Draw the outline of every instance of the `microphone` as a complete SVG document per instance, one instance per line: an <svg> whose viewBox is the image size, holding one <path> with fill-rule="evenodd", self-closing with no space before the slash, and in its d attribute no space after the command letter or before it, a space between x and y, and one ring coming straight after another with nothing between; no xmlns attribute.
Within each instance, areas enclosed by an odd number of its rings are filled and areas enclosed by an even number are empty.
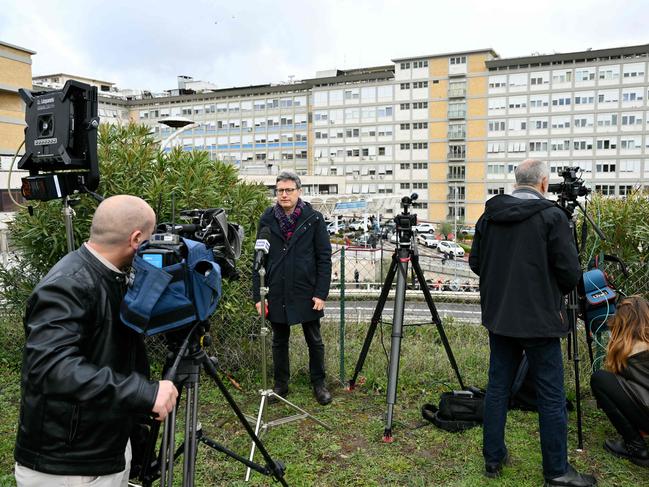
<svg viewBox="0 0 649 487"><path fill-rule="evenodd" d="M269 239L271 234L268 227L262 227L258 234L258 238L255 243L255 256L253 268L254 271L258 271L262 265L265 259L265 255L267 255L269 251L270 247Z"/></svg>

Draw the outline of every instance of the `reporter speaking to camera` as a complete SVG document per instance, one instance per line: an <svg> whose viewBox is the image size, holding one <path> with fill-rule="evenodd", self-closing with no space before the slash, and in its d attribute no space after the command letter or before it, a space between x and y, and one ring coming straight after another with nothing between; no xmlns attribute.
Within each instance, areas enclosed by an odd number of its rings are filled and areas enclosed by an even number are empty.
<svg viewBox="0 0 649 487"><path fill-rule="evenodd" d="M331 278L331 246L323 215L301 200L301 180L295 173L283 172L278 175L276 182L277 203L267 209L260 219L259 229L267 228L270 233L270 247L266 265L267 273L265 282L268 287L268 319L271 323L273 334L272 348L274 372L274 392L283 397L288 394L289 370L289 341L291 325L301 323L309 351L309 365L310 377L317 401L324 405L331 402L331 395L325 385L324 346L321 336L319 319L323 316ZM258 312L261 313L258 272L253 272L253 296Z"/></svg>
<svg viewBox="0 0 649 487"><path fill-rule="evenodd" d="M125 269L129 266L139 245L150 237L155 227L155 214L146 202L134 196L118 195L106 199L98 207L93 218L89 241L60 260L34 289L28 301L24 321L26 340L23 356L20 418L14 454L16 460L15 473L18 487L85 485L102 486L128 486L131 454L129 438L137 416L153 414L161 421L173 410L178 393L172 382L148 380L148 364L141 336L120 322L119 309L126 287Z"/></svg>

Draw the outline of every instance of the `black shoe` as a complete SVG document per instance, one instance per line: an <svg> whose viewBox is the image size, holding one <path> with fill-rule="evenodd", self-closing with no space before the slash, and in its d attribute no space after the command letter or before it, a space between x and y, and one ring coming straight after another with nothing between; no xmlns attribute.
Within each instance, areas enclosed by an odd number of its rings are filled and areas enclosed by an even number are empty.
<svg viewBox="0 0 649 487"><path fill-rule="evenodd" d="M626 458L636 465L645 467L649 467L649 452L643 440L628 441L607 439L604 444L604 448L615 456Z"/></svg>
<svg viewBox="0 0 649 487"><path fill-rule="evenodd" d="M273 388L273 392L278 396L280 396L284 398L289 394L289 390L287 385L283 386L274 386ZM273 404L279 402L280 402L278 398L274 396L270 396L268 400L268 404Z"/></svg>
<svg viewBox="0 0 649 487"><path fill-rule="evenodd" d="M499 462L495 464L485 463L484 475L489 478L495 478L501 476L503 466L507 465L508 467L510 464L510 458L508 452L506 452L504 458Z"/></svg>
<svg viewBox="0 0 649 487"><path fill-rule="evenodd" d="M318 385L313 387L314 394L316 399L319 404L323 405L327 405L332 401L332 397L330 393L324 384Z"/></svg>
<svg viewBox="0 0 649 487"><path fill-rule="evenodd" d="M581 474L574 469L569 463L568 465L568 469L566 473L560 476L549 479L546 477L544 486L583 487L597 486L597 480L591 475L585 474Z"/></svg>

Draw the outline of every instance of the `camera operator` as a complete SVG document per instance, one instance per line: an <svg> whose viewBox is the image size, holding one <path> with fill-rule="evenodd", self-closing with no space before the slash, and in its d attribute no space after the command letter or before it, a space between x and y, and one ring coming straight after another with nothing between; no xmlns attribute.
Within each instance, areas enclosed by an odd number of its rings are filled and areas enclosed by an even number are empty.
<svg viewBox="0 0 649 487"><path fill-rule="evenodd" d="M148 381L148 364L141 336L120 322L119 309L126 287L127 277L124 271L130 264L139 245L150 237L155 227L155 214L146 202L134 196L119 195L105 199L98 207L93 218L88 242L61 259L34 289L28 301L24 321L26 335L21 380L21 411L14 455L16 460L15 473L18 487L85 485L102 486L127 486L131 459L130 435L138 417L152 413L161 421L173 410L178 392L171 381Z"/></svg>
<svg viewBox="0 0 649 487"><path fill-rule="evenodd" d="M525 160L515 169L516 188L511 195L497 195L486 202L484 214L478 220L469 260L470 268L480 276L480 292L483 324L489 331L490 353L489 379L484 404L483 454L485 461L485 476L497 477L509 459L504 433L511 386L523 352L527 354L531 374L535 381L539 414L539 425L545 485L581 487L596 485L594 477L577 473L567 461L567 414L560 338L570 331L564 308L564 295L576 286L581 274L577 253L568 219L564 211L544 196L548 187L549 173L546 164L537 160Z"/></svg>
<svg viewBox="0 0 649 487"><path fill-rule="evenodd" d="M617 308L614 316L608 320L608 326L611 332L607 348L606 366L608 370L598 370L591 378L591 387L598 404L602 408L617 431L622 436L622 440L605 440L604 448L614 455L628 459L636 465L649 467L649 452L640 431L649 432L649 303L640 296L630 296L623 300Z"/></svg>
<svg viewBox="0 0 649 487"><path fill-rule="evenodd" d="M268 319L271 323L273 334L272 348L274 372L274 392L283 398L289 393L288 384L290 375L289 358L289 340L292 324L301 323L309 353L309 372L316 400L323 405L329 404L332 398L325 384L324 344L320 333L320 319L324 314L325 301L328 295L331 278L331 245L323 216L300 198L301 192L301 181L297 174L285 171L280 173L276 180L277 203L266 210L260 219L259 229L266 227L270 232L270 248L266 264L268 292ZM254 272L253 290L257 311L261 313L258 273Z"/></svg>

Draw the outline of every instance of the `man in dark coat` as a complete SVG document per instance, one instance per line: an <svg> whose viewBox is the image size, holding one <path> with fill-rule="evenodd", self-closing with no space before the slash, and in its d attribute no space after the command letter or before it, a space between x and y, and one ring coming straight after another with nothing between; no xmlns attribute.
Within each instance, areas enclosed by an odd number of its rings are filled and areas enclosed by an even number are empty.
<svg viewBox="0 0 649 487"><path fill-rule="evenodd" d="M265 211L259 222L259 230L265 227L270 231L270 247L266 262L266 284L268 288L268 315L273 331L274 392L284 398L288 393L289 371L289 341L291 325L301 323L309 353L309 370L315 396L318 402L323 405L330 403L332 398L325 384L324 347L320 331L320 319L324 314L325 301L328 295L331 278L331 246L323 215L301 200L301 180L295 173L283 172L278 175L276 182L277 203ZM257 311L261 314L258 273L253 273L253 290Z"/></svg>
<svg viewBox="0 0 649 487"><path fill-rule="evenodd" d="M36 287L29 298L24 319L26 342L23 354L20 418L14 455L16 460L15 473L18 487L89 485L117 487L127 487L131 452L129 439L136 417L152 413L161 421L173 410L178 392L171 381L150 381L142 337L120 322L119 312L127 281L124 271L129 265L139 245L150 236L155 226L155 214L147 203L135 196L120 195L105 199L94 213L89 242L62 258Z"/></svg>
<svg viewBox="0 0 649 487"><path fill-rule="evenodd" d="M566 212L544 196L548 189L549 172L545 163L535 160L525 160L515 169L516 188L512 195L497 195L487 201L484 213L478 221L469 260L470 267L480 278L482 322L489 331L490 351L489 380L484 405L483 453L485 460L485 474L489 477L497 477L508 460L508 451L505 445L504 434L510 390L523 350L527 356L537 392L543 469L546 485L581 487L596 485L594 477L577 473L567 461L567 417L560 338L570 332L564 307L564 297L578 282L581 272L570 224Z"/></svg>

